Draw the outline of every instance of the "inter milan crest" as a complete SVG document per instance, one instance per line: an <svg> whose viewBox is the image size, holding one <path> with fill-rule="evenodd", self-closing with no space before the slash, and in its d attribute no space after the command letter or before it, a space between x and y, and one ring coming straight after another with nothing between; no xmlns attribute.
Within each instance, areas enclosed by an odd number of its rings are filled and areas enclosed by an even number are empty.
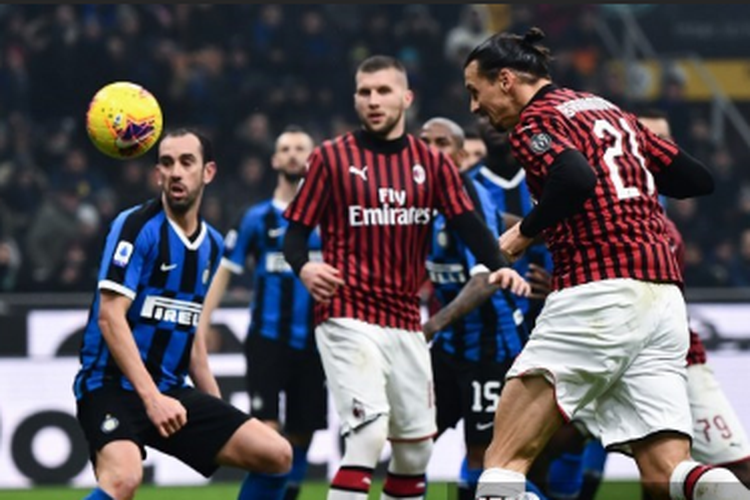
<svg viewBox="0 0 750 500"><path fill-rule="evenodd" d="M262 397L256 394L252 398L250 402L251 411L255 411L256 412L261 411L264 407L264 401Z"/></svg>
<svg viewBox="0 0 750 500"><path fill-rule="evenodd" d="M100 428L103 433L108 434L116 430L119 425L119 420L115 417L110 414L106 414L105 418L102 422Z"/></svg>
<svg viewBox="0 0 750 500"><path fill-rule="evenodd" d="M449 243L449 239L448 234L446 231L439 231L437 234L437 242L440 247L444 248L448 247Z"/></svg>

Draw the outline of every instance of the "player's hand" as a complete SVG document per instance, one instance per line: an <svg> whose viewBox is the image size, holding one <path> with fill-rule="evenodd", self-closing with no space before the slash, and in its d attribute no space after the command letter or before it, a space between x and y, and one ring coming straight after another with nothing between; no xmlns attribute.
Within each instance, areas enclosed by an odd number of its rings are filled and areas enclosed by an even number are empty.
<svg viewBox="0 0 750 500"><path fill-rule="evenodd" d="M518 222L502 234L498 241L502 253L507 260L512 263L519 259L526 250L533 242L533 238L525 237L520 231L520 222Z"/></svg>
<svg viewBox="0 0 750 500"><path fill-rule="evenodd" d="M538 265L531 263L525 277L531 287L531 292L529 297L533 299L545 299L552 289L552 276L546 269Z"/></svg>
<svg viewBox="0 0 750 500"><path fill-rule="evenodd" d="M422 325L422 330L425 340L429 343L437 332L438 330L432 321L428 320L425 324Z"/></svg>
<svg viewBox="0 0 750 500"><path fill-rule="evenodd" d="M500 288L506 289L517 295L525 297L529 296L531 289L531 285L512 268L504 267L490 274L488 280L490 284L496 284L500 286Z"/></svg>
<svg viewBox="0 0 750 500"><path fill-rule="evenodd" d="M339 287L345 285L339 270L323 262L307 262L300 271L300 279L316 301L326 304L328 304L337 291Z"/></svg>
<svg viewBox="0 0 750 500"><path fill-rule="evenodd" d="M180 430L187 422L187 411L178 399L162 394L158 394L153 397L143 402L148 416L151 421L156 427L162 437L168 438Z"/></svg>

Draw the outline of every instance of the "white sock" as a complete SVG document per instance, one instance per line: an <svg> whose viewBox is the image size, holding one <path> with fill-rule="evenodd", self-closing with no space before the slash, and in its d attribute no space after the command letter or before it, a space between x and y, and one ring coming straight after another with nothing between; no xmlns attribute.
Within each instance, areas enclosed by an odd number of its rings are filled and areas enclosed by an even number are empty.
<svg viewBox="0 0 750 500"><path fill-rule="evenodd" d="M718 467L712 467L692 461L682 461L673 471L670 480L670 499L675 500L750 500L750 493L733 473L727 469Z"/></svg>
<svg viewBox="0 0 750 500"><path fill-rule="evenodd" d="M476 492L476 496L477 500L493 500L514 499L523 498L525 491L525 485L526 479L524 474L506 469L496 468L488 468L483 471L479 479Z"/></svg>

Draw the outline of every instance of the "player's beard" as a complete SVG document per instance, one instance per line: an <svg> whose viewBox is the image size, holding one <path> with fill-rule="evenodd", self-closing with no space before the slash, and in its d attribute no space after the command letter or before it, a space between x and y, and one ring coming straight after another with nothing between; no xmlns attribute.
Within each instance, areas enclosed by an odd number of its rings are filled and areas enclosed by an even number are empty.
<svg viewBox="0 0 750 500"><path fill-rule="evenodd" d="M375 129L370 125L366 119L366 116L360 116L361 122L366 131L371 134L381 138L386 138L400 122L404 112L403 108L396 116L389 120L386 114L386 118L382 124L381 124L379 129Z"/></svg>
<svg viewBox="0 0 750 500"><path fill-rule="evenodd" d="M298 183L302 178L303 178L304 174L303 172L295 173L288 172L284 171L281 172L283 176L289 183L294 184Z"/></svg>
<svg viewBox="0 0 750 500"><path fill-rule="evenodd" d="M181 199L174 199L170 194L168 188L163 191L166 199L167 204L173 213L182 215L188 212L195 204L202 190L202 186L194 191L188 191L186 195Z"/></svg>

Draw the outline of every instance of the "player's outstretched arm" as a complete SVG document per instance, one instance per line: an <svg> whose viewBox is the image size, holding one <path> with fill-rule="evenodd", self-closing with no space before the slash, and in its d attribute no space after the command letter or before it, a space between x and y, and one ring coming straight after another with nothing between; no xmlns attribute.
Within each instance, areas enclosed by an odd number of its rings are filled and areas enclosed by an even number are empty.
<svg viewBox="0 0 750 500"><path fill-rule="evenodd" d="M220 265L213 278L207 294L204 300L202 311L195 334L191 355L191 359L189 367L189 374L196 388L217 397L221 397L220 389L213 374L210 369L206 344L206 338L210 330L212 314L218 307L225 293L231 277L229 269Z"/></svg>
<svg viewBox="0 0 750 500"><path fill-rule="evenodd" d="M425 338L429 342L436 333L444 329L458 320L476 308L479 307L499 289L499 286L491 284L488 282L489 272L480 272L471 277L471 278L452 301L443 307L424 324L422 328Z"/></svg>
<svg viewBox="0 0 750 500"><path fill-rule="evenodd" d="M101 290L98 323L104 339L119 368L131 383L144 404L147 414L162 436L167 437L176 432L187 422L187 412L179 401L161 393L146 368L140 355L127 320L126 314L132 302L130 298L123 295L105 290Z"/></svg>

